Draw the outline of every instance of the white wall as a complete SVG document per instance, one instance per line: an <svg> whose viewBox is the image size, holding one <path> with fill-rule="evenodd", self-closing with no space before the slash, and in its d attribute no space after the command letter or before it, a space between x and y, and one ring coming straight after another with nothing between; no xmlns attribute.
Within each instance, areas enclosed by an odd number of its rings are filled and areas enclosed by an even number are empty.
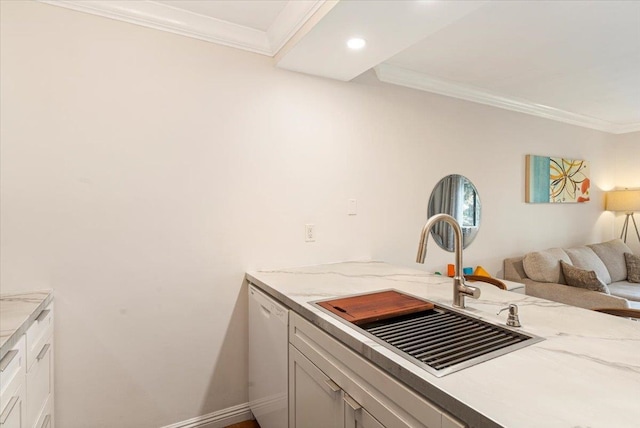
<svg viewBox="0 0 640 428"><path fill-rule="evenodd" d="M640 189L640 131L633 133L614 136L613 144L616 166L613 187L620 188ZM633 224L630 224L630 228L628 232L627 243L636 254L640 254L640 243L636 234ZM615 216L615 235L619 238L625 217L624 213L617 213ZM634 217L639 228L640 228L640 213L636 213ZM610 216L614 217L614 213L609 213Z"/></svg>
<svg viewBox="0 0 640 428"><path fill-rule="evenodd" d="M468 265L482 264L493 274L501 272L501 259L537 248L592 242L612 237L611 219L602 214L602 187L612 187L610 135L515 113L379 83L370 73L348 84L275 69L270 58L38 3L1 1L1 266L2 292L48 287L55 289L57 310L56 405L58 426L66 428L107 427L157 427L246 402L246 301L242 275L247 269L311 264L348 259L376 258L412 266L431 188L444 174L463 173L475 183L483 200L482 230L465 255ZM524 203L524 157L527 153L590 159L593 203L577 205L530 205ZM426 269L441 270L453 257L430 244ZM316 224L317 243L303 242L303 224ZM347 199L358 199L358 216L347 216Z"/></svg>
<svg viewBox="0 0 640 428"><path fill-rule="evenodd" d="M507 256L515 256L530 250L589 243L612 237L611 222L603 212L604 196L602 189L612 181L610 146L611 135L485 106L378 84L375 90L369 89L378 100L367 103L366 109L371 110L369 126L374 137L370 150L381 151L375 161L382 172L374 198L380 225L395 224L394 228L381 226L374 244L374 254L386 260L405 264L414 260L420 226L424 221L430 192L440 177L450 173L460 173L470 178L479 190L483 208L481 229L472 246L465 251L466 266L481 264L495 274L502 271L502 260ZM591 204L525 204L524 199L525 154L550 155L589 160L592 179ZM442 270L445 264L452 262L453 256L430 246L427 264L429 268ZM387 176L395 178L386 187Z"/></svg>

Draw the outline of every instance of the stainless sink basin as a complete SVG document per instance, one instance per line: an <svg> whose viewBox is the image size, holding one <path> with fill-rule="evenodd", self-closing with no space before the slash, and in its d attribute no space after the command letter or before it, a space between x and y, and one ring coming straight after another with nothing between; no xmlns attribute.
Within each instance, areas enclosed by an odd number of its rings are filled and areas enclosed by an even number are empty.
<svg viewBox="0 0 640 428"><path fill-rule="evenodd" d="M399 316L359 325L346 321L318 305L323 311L426 370L438 378L443 376L517 350L543 340L539 337L523 333L514 329L487 322L453 309L434 303L434 308L407 315Z"/></svg>

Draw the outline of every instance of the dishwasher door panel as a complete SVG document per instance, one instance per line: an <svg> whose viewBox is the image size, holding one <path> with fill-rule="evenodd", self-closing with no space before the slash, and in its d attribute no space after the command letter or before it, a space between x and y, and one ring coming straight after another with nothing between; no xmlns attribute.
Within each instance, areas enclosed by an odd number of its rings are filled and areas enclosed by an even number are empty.
<svg viewBox="0 0 640 428"><path fill-rule="evenodd" d="M249 289L249 403L253 414L262 428L286 428L288 424L288 324L288 310L283 306L250 284Z"/></svg>

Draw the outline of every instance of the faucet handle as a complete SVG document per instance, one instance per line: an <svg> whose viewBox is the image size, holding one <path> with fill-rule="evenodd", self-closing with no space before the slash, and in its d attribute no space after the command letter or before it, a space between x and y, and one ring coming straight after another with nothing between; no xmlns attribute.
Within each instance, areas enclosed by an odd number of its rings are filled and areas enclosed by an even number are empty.
<svg viewBox="0 0 640 428"><path fill-rule="evenodd" d="M521 324L519 320L518 313L518 309L517 305L513 304L509 304L509 306L501 309L498 311L497 315L501 314L504 311L508 309L509 311L507 322L506 321L507 326L516 327L521 327Z"/></svg>
<svg viewBox="0 0 640 428"><path fill-rule="evenodd" d="M481 294L481 290L480 288L464 284L464 281L463 284L463 294L472 298L477 299L479 298Z"/></svg>

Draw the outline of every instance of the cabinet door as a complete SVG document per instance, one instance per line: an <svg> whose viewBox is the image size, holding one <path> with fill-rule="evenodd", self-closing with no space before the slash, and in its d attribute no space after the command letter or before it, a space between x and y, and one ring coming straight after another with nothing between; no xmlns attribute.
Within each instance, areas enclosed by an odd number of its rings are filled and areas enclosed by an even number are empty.
<svg viewBox="0 0 640 428"><path fill-rule="evenodd" d="M27 427L25 417L26 410L25 373L26 362L25 339L23 335L16 344L0 361L0 428L23 428Z"/></svg>
<svg viewBox="0 0 640 428"><path fill-rule="evenodd" d="M290 405L290 428L342 428L344 420L344 410L341 389L328 377L295 348L290 345L289 349L290 381L289 395Z"/></svg>
<svg viewBox="0 0 640 428"><path fill-rule="evenodd" d="M8 399L6 404L0 411L0 428L25 428L24 418L25 408L23 388L21 385L20 388Z"/></svg>
<svg viewBox="0 0 640 428"><path fill-rule="evenodd" d="M344 424L345 428L386 428L378 421L358 403L346 393L343 393L344 405L345 422Z"/></svg>
<svg viewBox="0 0 640 428"><path fill-rule="evenodd" d="M52 364L52 340L48 340L42 347L28 371L26 380L27 390L27 407L26 418L28 427L36 426L36 422L42 418L42 414L46 409L47 402L53 393L52 376L53 367Z"/></svg>
<svg viewBox="0 0 640 428"><path fill-rule="evenodd" d="M316 367L340 385L346 399L354 397L355 407L362 406L362 410L355 411L355 422L350 422L353 418L345 418L346 426L366 426L394 428L440 428L458 426L466 426L451 416L446 415L446 426L444 422L445 415L440 408L357 354L335 339L297 314L291 312L290 319L289 340L291 345L302 353Z"/></svg>

